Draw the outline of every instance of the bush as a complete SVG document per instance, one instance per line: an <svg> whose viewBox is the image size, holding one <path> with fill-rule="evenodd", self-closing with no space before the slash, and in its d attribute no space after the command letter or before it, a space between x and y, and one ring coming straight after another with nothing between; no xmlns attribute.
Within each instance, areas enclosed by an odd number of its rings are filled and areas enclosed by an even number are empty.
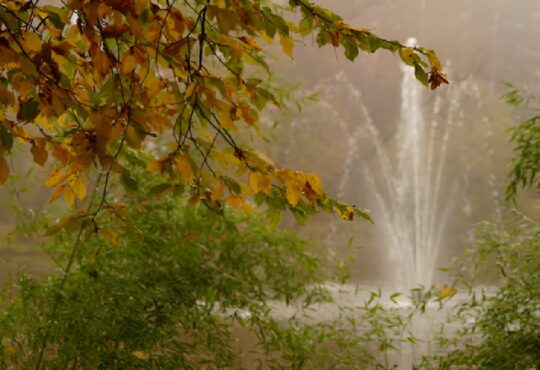
<svg viewBox="0 0 540 370"><path fill-rule="evenodd" d="M438 338L447 354L429 358L424 365L429 368L449 369L458 367L463 368L494 369L540 369L540 273L540 227L529 219L522 220L504 225L496 225L486 224L480 228L478 242L468 253L467 258L461 261L459 268L460 274L457 283L462 283L468 290L467 298L463 300L454 307L455 313L454 319L462 325L454 336Z"/></svg>
<svg viewBox="0 0 540 370"><path fill-rule="evenodd" d="M387 312L373 300L362 308L353 310L335 307L340 317L325 322L301 320L295 316L278 320L272 309L278 303L292 305L299 316L316 303L331 301L330 293L321 282L334 280L321 265L329 262L310 251L306 243L289 232L277 229L267 215L226 210L223 215L203 206L190 207L180 197L170 193L156 198L134 195L126 198L125 207L102 213L95 219L75 213L56 225L57 232L45 248L58 265L58 273L41 280L22 275L4 291L4 309L0 317L0 365L4 368L22 369L31 368L111 369L230 368L356 368L383 367L379 357L379 346L385 347L381 353L392 348L393 340L386 332L391 324L394 338L404 324L397 313ZM352 317L362 312L368 320L359 326Z"/></svg>

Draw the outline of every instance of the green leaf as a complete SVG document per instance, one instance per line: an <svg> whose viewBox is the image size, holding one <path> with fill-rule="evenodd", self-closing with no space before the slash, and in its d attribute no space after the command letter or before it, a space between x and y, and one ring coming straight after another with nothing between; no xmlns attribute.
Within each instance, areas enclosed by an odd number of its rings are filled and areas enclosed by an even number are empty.
<svg viewBox="0 0 540 370"><path fill-rule="evenodd" d="M330 41L330 37L328 33L323 29L321 29L318 34L316 40L318 46L321 47L329 43Z"/></svg>
<svg viewBox="0 0 540 370"><path fill-rule="evenodd" d="M136 192L139 190L138 184L127 169L124 168L121 175L121 181L123 185L124 185L126 189Z"/></svg>
<svg viewBox="0 0 540 370"><path fill-rule="evenodd" d="M227 187L232 193L239 194L241 193L241 189L239 184L233 179L227 176L223 176L222 181L223 179L223 181Z"/></svg>
<svg viewBox="0 0 540 370"><path fill-rule="evenodd" d="M12 149L13 143L13 138L6 128L2 125L0 125L0 143L4 150L8 151Z"/></svg>
<svg viewBox="0 0 540 370"><path fill-rule="evenodd" d="M427 87L429 82L428 83L429 80L428 75L424 70L419 64L416 64L414 65L415 69L415 76L417 80Z"/></svg>
<svg viewBox="0 0 540 370"><path fill-rule="evenodd" d="M373 53L377 51L381 46L381 39L373 35L369 34L366 37L367 52Z"/></svg>
<svg viewBox="0 0 540 370"><path fill-rule="evenodd" d="M167 183L161 183L150 188L150 189L147 194L150 197L152 197L160 195L164 192L170 188L171 188L171 184Z"/></svg>
<svg viewBox="0 0 540 370"><path fill-rule="evenodd" d="M354 41L349 38L344 38L342 42L342 44L345 50L345 55L348 60L353 61L355 60L359 53L359 50L357 46Z"/></svg>
<svg viewBox="0 0 540 370"><path fill-rule="evenodd" d="M22 104L20 110L19 114L20 116L19 118L25 121L30 121L34 119L37 115L38 113L39 101L35 100L31 100Z"/></svg>
<svg viewBox="0 0 540 370"><path fill-rule="evenodd" d="M0 18L10 31L14 33L18 33L20 30L20 21L14 16L10 13L5 10L1 5L0 8Z"/></svg>

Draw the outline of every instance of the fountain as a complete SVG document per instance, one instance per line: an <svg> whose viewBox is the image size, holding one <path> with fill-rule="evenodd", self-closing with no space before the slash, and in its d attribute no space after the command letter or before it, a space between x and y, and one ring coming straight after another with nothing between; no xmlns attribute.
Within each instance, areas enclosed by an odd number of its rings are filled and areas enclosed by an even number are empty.
<svg viewBox="0 0 540 370"><path fill-rule="evenodd" d="M320 153L321 145L332 149L317 161L308 163L310 171L321 173L326 182L334 180L327 189L339 199L370 209L375 223L373 228L348 224L338 221L329 223L330 232L320 233L327 245L335 245L331 252L340 255L340 246L352 235L364 249L358 263L358 279L353 281L363 285L382 286L389 289L408 290L421 285L449 282L436 271L470 242L470 229L479 220L497 218L501 208L497 205L505 170L496 164L506 160L501 150L507 141L501 121L497 121L499 113L486 106L490 88L473 75L457 80L439 91L430 92L415 79L413 67L403 66L397 92L395 86L388 87L388 99L399 103L383 106L372 97L381 92L365 95L362 84L344 71L319 83L306 93L325 92L315 109L302 112L288 127L287 143L281 151L285 165L303 168L306 163L294 162L299 158L312 158ZM380 115L381 108L388 110L387 114Z"/></svg>

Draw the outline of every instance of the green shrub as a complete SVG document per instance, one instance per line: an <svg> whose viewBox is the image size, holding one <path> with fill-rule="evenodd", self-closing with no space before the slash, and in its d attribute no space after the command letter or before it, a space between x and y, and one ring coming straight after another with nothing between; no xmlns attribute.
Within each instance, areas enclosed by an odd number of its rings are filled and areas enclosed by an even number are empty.
<svg viewBox="0 0 540 370"><path fill-rule="evenodd" d="M226 208L223 215L203 206L188 207L182 197L169 194L147 199L139 194L126 197L126 207L102 213L96 218L71 216L66 219L45 249L58 265L58 272L40 280L23 275L5 288L3 310L0 317L0 367L14 369L40 368L61 369L87 369L258 368L383 368L380 354L391 349L404 323L398 313L387 311L374 300L358 309L335 308L339 317L325 321L299 319L315 304L332 300L322 281L337 281L321 267L329 261L311 252L306 243L290 232L271 226L272 220L264 214L236 212ZM277 304L292 305L298 316L278 319L272 309ZM367 319L357 324L354 318L361 314Z"/></svg>
<svg viewBox="0 0 540 370"><path fill-rule="evenodd" d="M469 293L454 309L454 318L461 326L455 334L440 337L440 342L446 354L429 358L423 366L430 368L527 369L540 369L540 227L530 220L521 220L512 224L500 225L486 224L480 228L477 242L473 248L469 250L467 257L460 262L458 283L463 283Z"/></svg>

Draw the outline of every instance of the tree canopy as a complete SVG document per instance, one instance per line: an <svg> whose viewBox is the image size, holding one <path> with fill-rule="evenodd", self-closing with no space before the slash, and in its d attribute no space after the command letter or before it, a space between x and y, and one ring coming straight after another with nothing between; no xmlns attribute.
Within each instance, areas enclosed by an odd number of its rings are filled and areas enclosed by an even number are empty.
<svg viewBox="0 0 540 370"><path fill-rule="evenodd" d="M365 211L328 198L317 175L278 167L270 158L250 147L245 139L247 130L260 135L259 116L269 103L283 109L278 88L269 81L271 70L267 62L269 45L278 41L284 54L293 59L295 43L305 35L315 35L317 44L341 48L347 59L354 60L360 52L372 53L384 49L398 55L403 62L413 67L417 80L433 89L447 82L438 58L432 50L380 38L369 30L351 26L334 13L305 0L290 0L286 7L261 0L104 0L66 0L53 5L43 5L39 1L5 0L0 7L0 183L6 182L10 170L7 159L15 141L27 144L36 165L55 164L44 185L53 189L51 202L63 197L70 204L87 197L88 189L98 187L89 174L93 167L101 174L101 199L93 209L85 211L89 217L103 210L116 212L117 208L107 197L111 177L117 176L128 190L138 191L138 185L131 173L134 168L161 173L163 182L149 191L153 194L184 192L193 204L201 202L218 211L224 204L249 210L252 198L274 210L288 209L300 217L324 209L351 220L356 214L370 220Z"/></svg>

